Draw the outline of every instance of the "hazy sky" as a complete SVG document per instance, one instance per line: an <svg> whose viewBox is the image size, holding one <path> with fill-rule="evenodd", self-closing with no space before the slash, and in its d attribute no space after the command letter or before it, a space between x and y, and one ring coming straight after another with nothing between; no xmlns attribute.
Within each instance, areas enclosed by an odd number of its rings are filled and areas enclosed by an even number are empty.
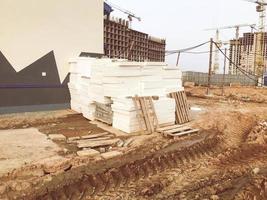
<svg viewBox="0 0 267 200"><path fill-rule="evenodd" d="M131 11L142 18L141 23L134 19L133 24L133 28L150 34L159 37L166 38L167 42L167 50L181 49L196 45L204 42L215 36L215 31L205 31L203 29L221 26L230 25L249 23L249 24L258 23L258 15L256 12L256 5L242 0L108 0L111 2L121 7ZM182 54L181 56L180 65L182 70L207 71L208 65L208 55L194 55ZM235 30L223 30L221 33L221 40L228 40L234 37ZM173 63L177 59L172 56L167 58L169 63ZM250 31L250 28L242 28L241 33ZM205 48L198 49L195 51L209 50L208 46L203 47ZM117 11L112 15L126 16Z"/></svg>

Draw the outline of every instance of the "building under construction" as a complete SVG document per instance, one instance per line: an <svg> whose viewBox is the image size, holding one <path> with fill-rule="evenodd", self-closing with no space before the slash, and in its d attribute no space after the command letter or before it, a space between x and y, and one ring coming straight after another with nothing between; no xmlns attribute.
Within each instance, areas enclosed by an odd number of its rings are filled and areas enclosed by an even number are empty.
<svg viewBox="0 0 267 200"><path fill-rule="evenodd" d="M104 53L107 57L112 58L118 58L127 59L133 61L148 61L165 62L165 52L166 40L157 38L147 35L149 34L144 33L134 30L129 27L129 22L125 20L114 18L106 17L104 20Z"/></svg>
<svg viewBox="0 0 267 200"><path fill-rule="evenodd" d="M259 48L257 42L260 35L259 33L244 33L242 38L241 36L238 41L234 40L230 40L230 61L231 59L229 66L229 74L239 74L243 73L239 70L238 70L236 66L238 66L240 69L245 71L251 74L257 74L257 54L259 54L257 50ZM267 33L265 33L263 38L263 42L264 68L264 72L266 71L266 67L267 65L266 61L267 55L267 51L266 47L267 41Z"/></svg>

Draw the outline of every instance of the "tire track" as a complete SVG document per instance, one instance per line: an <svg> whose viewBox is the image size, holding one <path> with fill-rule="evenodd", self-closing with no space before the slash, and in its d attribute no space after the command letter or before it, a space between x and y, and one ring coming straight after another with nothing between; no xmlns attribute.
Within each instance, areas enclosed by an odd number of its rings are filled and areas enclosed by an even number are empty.
<svg viewBox="0 0 267 200"><path fill-rule="evenodd" d="M141 180L145 180L150 177L165 171L167 170L179 168L189 163L191 163L199 159L204 157L208 157L218 153L222 151L221 141L218 137L214 137L201 142L195 144L187 148L184 148L180 150L175 152L171 152L164 155L157 156L151 156L142 160L138 160L134 162L125 165L121 167L117 168L110 169L102 173L98 174L86 174L82 176L82 178L62 187L50 189L51 190L47 189L47 193L44 195L37 195L32 197L22 198L23 199L36 199L40 200L45 199L62 200L81 199L85 199L89 197L93 198L105 195L105 193L111 190L114 191L118 190L123 187L127 187L131 182L135 182Z"/></svg>

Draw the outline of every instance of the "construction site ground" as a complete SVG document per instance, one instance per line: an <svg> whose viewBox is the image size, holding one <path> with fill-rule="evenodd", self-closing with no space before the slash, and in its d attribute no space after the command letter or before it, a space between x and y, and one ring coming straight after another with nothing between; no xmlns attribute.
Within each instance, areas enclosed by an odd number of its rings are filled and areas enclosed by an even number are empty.
<svg viewBox="0 0 267 200"><path fill-rule="evenodd" d="M189 87L186 91L191 109L190 114L192 120L187 126L200 129L199 133L181 137L177 139L167 138L159 133L145 135L141 133L135 134L125 134L99 122L90 122L78 114L70 110L4 115L0 117L0 199L99 199L103 200L116 199L130 200L155 199L210 199L214 200L221 199L267 199L267 89L237 87L235 88L226 87L223 96L220 88L211 88L211 95L206 95L206 87ZM108 132L108 138L114 140L118 139L117 143L106 148L97 149L101 154L93 156L77 156L79 150L76 144L67 140L71 138L86 136L104 132ZM47 138L54 134L63 134L67 139L55 141Z"/></svg>

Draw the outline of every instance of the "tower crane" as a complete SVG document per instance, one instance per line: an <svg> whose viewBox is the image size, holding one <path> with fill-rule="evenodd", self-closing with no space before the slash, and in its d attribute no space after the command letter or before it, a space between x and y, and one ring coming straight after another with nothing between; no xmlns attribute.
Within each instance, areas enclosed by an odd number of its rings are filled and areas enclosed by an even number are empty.
<svg viewBox="0 0 267 200"><path fill-rule="evenodd" d="M138 20L139 21L141 21L141 18L137 16L133 13L130 11L120 7L117 5L108 1L109 0L105 0L105 2L111 6L112 8L117 10L127 15L130 23L130 28L133 20L133 18L134 18Z"/></svg>
<svg viewBox="0 0 267 200"><path fill-rule="evenodd" d="M222 42L220 40L220 30L231 29L236 29L236 33L235 38L236 38L235 43L235 58L234 62L236 65L238 61L237 57L238 41L240 32L240 28L243 27L249 27L253 30L254 28L255 30L256 24L238 24L240 25L227 26L214 28L206 29L204 30L207 31L216 30L216 34L215 41L220 47L222 44ZM219 69L219 51L216 47L214 58L212 71L213 73L217 73Z"/></svg>
<svg viewBox="0 0 267 200"><path fill-rule="evenodd" d="M259 14L259 24L258 31L256 35L256 39L255 60L255 75L257 75L260 80L260 83L263 77L263 73L265 72L265 49L265 40L266 14L266 9L267 3L263 0L243 0L245 1L257 4L256 9L256 10Z"/></svg>

